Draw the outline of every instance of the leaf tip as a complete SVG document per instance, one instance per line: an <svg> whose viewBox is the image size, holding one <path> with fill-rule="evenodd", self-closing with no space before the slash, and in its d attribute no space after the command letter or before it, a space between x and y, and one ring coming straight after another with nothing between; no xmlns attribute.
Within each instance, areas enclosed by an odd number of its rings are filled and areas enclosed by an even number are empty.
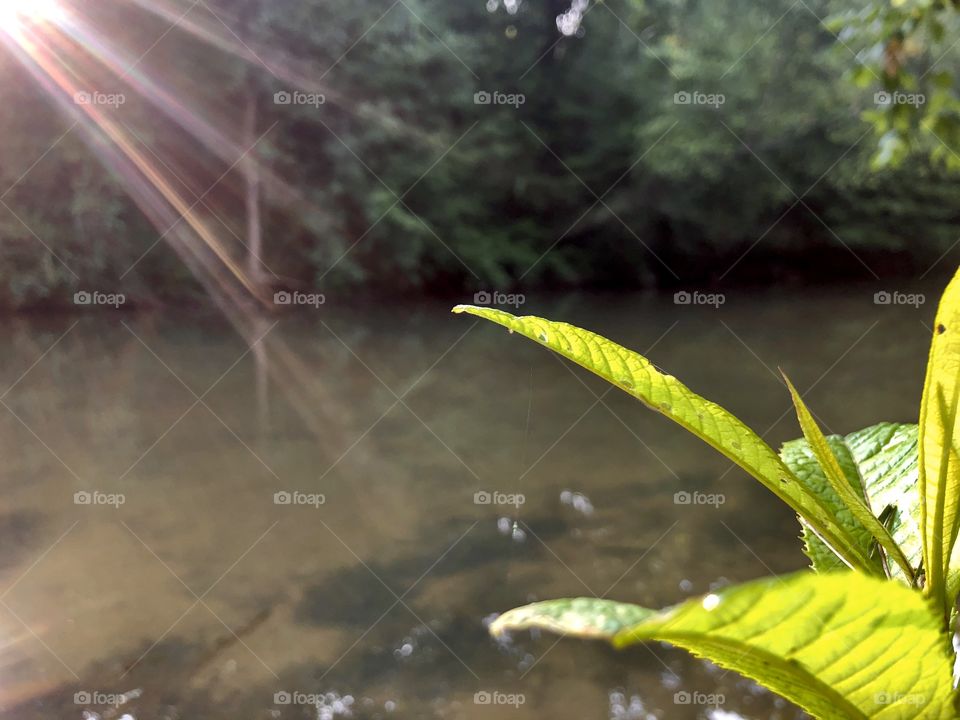
<svg viewBox="0 0 960 720"><path fill-rule="evenodd" d="M778 366L778 370L786 385L792 397L799 397L799 394L794 385L786 373L782 368Z"/></svg>
<svg viewBox="0 0 960 720"><path fill-rule="evenodd" d="M533 604L514 608L499 615L489 624L488 631L491 636L498 639L508 635L514 631L536 628L545 629L554 629L562 634L562 629L552 627L549 617L543 616L539 611L540 604L534 602Z"/></svg>
<svg viewBox="0 0 960 720"><path fill-rule="evenodd" d="M509 613L505 613L500 615L491 622L488 627L488 631L491 636L495 638L501 638L509 633L508 617Z"/></svg>

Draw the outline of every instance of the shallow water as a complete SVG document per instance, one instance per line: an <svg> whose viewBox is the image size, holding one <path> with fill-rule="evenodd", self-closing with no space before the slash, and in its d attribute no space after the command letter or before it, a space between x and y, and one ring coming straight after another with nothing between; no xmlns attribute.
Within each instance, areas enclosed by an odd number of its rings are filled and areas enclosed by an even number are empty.
<svg viewBox="0 0 960 720"><path fill-rule="evenodd" d="M243 325L251 339L264 335L251 352L236 329L218 315L176 312L4 319L5 350L0 357L2 472L0 624L3 640L0 718L82 717L85 710L116 718L365 718L797 718L801 713L748 682L663 645L617 653L600 644L521 636L501 645L487 638L483 622L495 612L538 598L596 594L658 607L733 582L803 568L795 519L765 489L669 421L522 338L448 312L448 302L359 309L330 297L320 310ZM737 293L721 307L674 305L670 298L637 296L529 298L523 310L587 326L641 351L702 394L726 406L777 444L799 434L776 366L784 367L826 427L844 433L879 420L915 420L933 306L877 306L870 287L812 293ZM676 504L680 491L723 495L716 506ZM477 491L503 494L523 504L477 504ZM299 493L296 504L275 504L276 492Z"/></svg>

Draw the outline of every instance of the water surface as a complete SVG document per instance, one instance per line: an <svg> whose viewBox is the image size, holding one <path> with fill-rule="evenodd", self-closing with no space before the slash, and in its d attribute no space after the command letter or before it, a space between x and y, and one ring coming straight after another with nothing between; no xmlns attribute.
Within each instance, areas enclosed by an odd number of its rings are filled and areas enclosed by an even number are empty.
<svg viewBox="0 0 960 720"><path fill-rule="evenodd" d="M0 356L2 475L0 598L2 718L101 717L170 718L426 718L798 718L799 712L749 682L660 644L616 653L601 644L520 636L505 644L488 639L483 625L494 613L534 599L593 594L660 607L729 583L804 568L795 519L765 489L669 421L522 338L448 312L449 302L359 309L332 296L320 310L243 325L255 349L219 314L175 312L4 319L5 350ZM933 308L875 306L872 287L820 293L730 294L721 308L674 305L671 298L610 296L528 297L525 310L587 326L648 354L657 364L736 413L776 445L799 434L776 367L784 367L828 429L845 433L878 420L915 420ZM718 506L677 505L678 492L723 494ZM524 496L519 506L476 503L477 491ZM483 705L479 692L523 696L518 707ZM301 493L315 504L276 504L277 493ZM330 692L320 705L283 704L286 692L301 702ZM718 700L719 709L675 700Z"/></svg>

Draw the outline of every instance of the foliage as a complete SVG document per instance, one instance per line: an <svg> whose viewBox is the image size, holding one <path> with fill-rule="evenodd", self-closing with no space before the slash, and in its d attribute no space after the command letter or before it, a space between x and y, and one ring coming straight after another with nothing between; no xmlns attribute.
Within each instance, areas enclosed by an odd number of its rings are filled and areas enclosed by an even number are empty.
<svg viewBox="0 0 960 720"><path fill-rule="evenodd" d="M856 27L876 24L847 1L694 3L687 0L615 0L591 5L571 35L561 34L557 20L570 3L410 0L388 7L374 0L280 3L257 0L207 2L178 23L119 0L79 6L127 65L149 48L130 78L100 71L88 81L130 97L113 115L157 170L189 203L210 187L197 209L235 256L243 255L244 217L240 136L244 95L255 95L262 140L250 154L264 166L264 261L281 284L387 292L454 291L567 284L642 287L714 281L731 272L733 280L768 282L829 267L834 276L868 276L848 248L878 272L924 270L954 241L960 185L956 177L916 156L880 174L871 174L862 111L874 110L872 88L860 88L846 79L854 57L841 42L859 50ZM0 275L0 305L17 307L56 302L81 287L121 288L132 302L194 294L196 287L161 237L169 223L151 226L125 191L136 185L109 151L112 140L86 121L54 144L81 114L5 49L0 52L0 79L7 95L0 116L4 156L0 192L17 183L5 200L42 242L0 206L4 262ZM298 89L326 96L322 106L275 104L274 94ZM478 90L523 94L521 105L476 105ZM715 106L676 103L677 92L724 96ZM832 13L843 26L826 27L821 20ZM942 43L953 42L952 26L946 23ZM81 70L97 58L70 59ZM129 275L126 269L155 244ZM951 68L951 54L936 67Z"/></svg>
<svg viewBox="0 0 960 720"><path fill-rule="evenodd" d="M917 424L880 423L847 435L827 438L834 455L859 495L870 498L870 503L905 556L910 567L917 568L921 566L921 546L919 494L910 491L918 484ZM801 481L809 485L829 485L826 475L806 440L800 439L785 443L780 452L781 458ZM811 558L813 568L821 572L843 569L843 562L813 533L804 527L803 536L806 554ZM825 489L828 504L836 514L852 513L837 495ZM857 539L866 548L871 547L872 537L864 528L857 532ZM890 570L898 574L896 566ZM853 523L852 516L847 522Z"/></svg>
<svg viewBox="0 0 960 720"><path fill-rule="evenodd" d="M864 112L864 117L874 125L878 140L873 160L875 168L900 165L912 150L920 149L952 169L960 168L960 102L953 87L959 58L954 37L960 28L960 16L955 3L925 0L882 0L852 7L838 6L829 21L830 27L839 32L847 48L856 55L857 63L849 74L854 83L874 90L872 106Z"/></svg>
<svg viewBox="0 0 960 720"><path fill-rule="evenodd" d="M657 612L631 605L590 598L548 601L522 607L503 614L490 626L493 633L537 627L568 635L606 639L621 648L647 640L664 640L759 681L819 718L834 720L953 718L951 660L945 635L921 595L904 587L857 574L798 574L749 582Z"/></svg>
<svg viewBox="0 0 960 720"><path fill-rule="evenodd" d="M589 331L536 317L517 317L496 309L461 305L453 309L492 321L541 344L593 372L681 425L742 467L795 510L805 530L806 548L815 572L747 583L659 612L630 605L590 599L547 601L510 611L493 623L492 632L535 627L578 636L609 639L617 647L652 639L668 641L757 680L819 718L952 718L958 710L958 694L952 689L950 631L957 616L960 564L955 548L960 518L956 420L960 380L960 269L943 294L937 313L918 426L880 424L844 437L825 437L794 386L787 380L805 439L786 444L780 456L729 412L698 395L640 355Z"/></svg>

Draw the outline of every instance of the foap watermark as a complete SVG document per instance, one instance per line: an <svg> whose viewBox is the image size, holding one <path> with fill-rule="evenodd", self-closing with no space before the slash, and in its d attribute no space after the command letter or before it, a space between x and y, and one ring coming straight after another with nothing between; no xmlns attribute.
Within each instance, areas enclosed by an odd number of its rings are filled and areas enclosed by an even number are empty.
<svg viewBox="0 0 960 720"><path fill-rule="evenodd" d="M725 695L718 693L705 693L696 691L692 692L686 691L679 691L674 694L674 704L679 705L690 705L716 707L722 705L725 701Z"/></svg>
<svg viewBox="0 0 960 720"><path fill-rule="evenodd" d="M326 303L325 295L321 293L307 293L299 291L277 291L274 295L274 304L286 306L310 306L316 308Z"/></svg>
<svg viewBox="0 0 960 720"><path fill-rule="evenodd" d="M106 293L98 291L79 291L74 293L73 300L74 304L80 306L110 306L117 308L126 302L125 294L119 293Z"/></svg>
<svg viewBox="0 0 960 720"><path fill-rule="evenodd" d="M515 507L519 507L525 503L525 495L518 493L506 493L498 491L492 491L478 490L473 497L474 504L481 505L511 505Z"/></svg>
<svg viewBox="0 0 960 720"><path fill-rule="evenodd" d="M509 105L517 108L525 103L525 95L521 93L506 93L496 90L494 91L478 91L474 93L474 104L479 105Z"/></svg>
<svg viewBox="0 0 960 720"><path fill-rule="evenodd" d="M274 705L303 705L315 707L326 700L326 693L307 693L299 691L286 691L282 690L274 693Z"/></svg>
<svg viewBox="0 0 960 720"><path fill-rule="evenodd" d="M298 491L279 491L274 494L273 499L274 505L311 506L317 508L326 503L325 495L317 493L306 493Z"/></svg>
<svg viewBox="0 0 960 720"><path fill-rule="evenodd" d="M709 305L718 308L725 303L725 295L721 293L705 293L697 291L679 291L674 294L674 304L681 305Z"/></svg>
<svg viewBox="0 0 960 720"><path fill-rule="evenodd" d="M881 705L892 705L894 704L920 706L927 705L928 701L925 695L919 694L910 694L881 692L874 695L876 704Z"/></svg>
<svg viewBox="0 0 960 720"><path fill-rule="evenodd" d="M275 105L285 105L308 106L318 108L325 103L325 95L321 93L309 93L295 90L291 92L287 91L279 91L274 94L274 101Z"/></svg>
<svg viewBox="0 0 960 720"><path fill-rule="evenodd" d="M474 705L481 705L510 706L517 708L525 704L525 695L520 693L505 693L497 691L487 691L479 691L474 694Z"/></svg>
<svg viewBox="0 0 960 720"><path fill-rule="evenodd" d="M489 291L484 290L474 293L474 304L484 306L489 306L504 305L518 307L525 303L525 295L520 293L505 293L498 291Z"/></svg>
<svg viewBox="0 0 960 720"><path fill-rule="evenodd" d="M717 507L725 503L725 495L718 493L705 493L698 491L689 492L687 491L678 491L674 496L674 505L707 505Z"/></svg>
<svg viewBox="0 0 960 720"><path fill-rule="evenodd" d="M107 93L96 91L79 91L74 94L74 102L78 105L103 106L108 107L117 108L126 103L126 96L122 93Z"/></svg>
<svg viewBox="0 0 960 720"><path fill-rule="evenodd" d="M907 305L916 308L925 303L925 295L920 293L905 293L897 291L879 291L874 294L873 302L877 305Z"/></svg>
<svg viewBox="0 0 960 720"><path fill-rule="evenodd" d="M110 506L118 508L126 503L125 494L119 493L108 493L96 491L78 491L74 493L73 500L75 505L104 506Z"/></svg>
<svg viewBox="0 0 960 720"><path fill-rule="evenodd" d="M675 105L688 105L709 106L718 108L725 103L725 95L718 93L706 93L694 90L695 91L679 91L674 94L673 100Z"/></svg>
<svg viewBox="0 0 960 720"><path fill-rule="evenodd" d="M900 91L879 91L874 94L874 103L879 106L884 107L895 105L909 105L915 107L925 104L926 98L924 94L920 93L908 93Z"/></svg>
<svg viewBox="0 0 960 720"><path fill-rule="evenodd" d="M93 705L119 707L124 704L141 696L142 691L137 689L124 693L107 693L95 690L83 690L75 692L73 697L74 703L78 705L89 706Z"/></svg>

